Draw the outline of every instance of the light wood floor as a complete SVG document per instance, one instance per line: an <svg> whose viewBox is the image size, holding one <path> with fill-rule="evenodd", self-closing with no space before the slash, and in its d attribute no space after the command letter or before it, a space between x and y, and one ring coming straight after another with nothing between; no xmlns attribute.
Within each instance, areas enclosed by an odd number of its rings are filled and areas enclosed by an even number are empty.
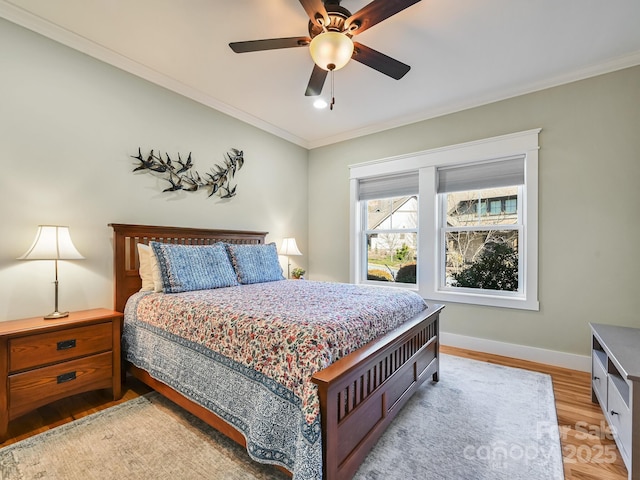
<svg viewBox="0 0 640 480"><path fill-rule="evenodd" d="M557 413L563 450L565 475L565 480L627 480L627 473L621 458L608 432L604 418L599 406L591 402L590 374L506 357L442 346L441 352L483 361L550 374L553 381ZM49 429L147 393L149 388L129 377L125 386L123 398L117 402L110 401L106 392L93 392L65 399L41 408L11 422L9 428L9 438L0 447L5 446Z"/></svg>

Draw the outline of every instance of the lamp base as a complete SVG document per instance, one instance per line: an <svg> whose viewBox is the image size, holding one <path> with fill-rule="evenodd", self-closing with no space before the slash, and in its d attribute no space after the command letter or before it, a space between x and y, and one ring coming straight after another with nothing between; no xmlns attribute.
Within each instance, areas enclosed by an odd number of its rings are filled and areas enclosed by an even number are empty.
<svg viewBox="0 0 640 480"><path fill-rule="evenodd" d="M56 311L53 312L45 316L44 315L44 319L57 319L67 317L69 314L69 312L60 312L56 310Z"/></svg>

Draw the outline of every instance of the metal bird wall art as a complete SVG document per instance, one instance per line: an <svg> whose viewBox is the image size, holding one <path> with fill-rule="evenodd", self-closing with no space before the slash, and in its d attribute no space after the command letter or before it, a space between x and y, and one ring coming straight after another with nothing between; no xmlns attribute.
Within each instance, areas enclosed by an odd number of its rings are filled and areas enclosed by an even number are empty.
<svg viewBox="0 0 640 480"><path fill-rule="evenodd" d="M137 156L132 154L131 158L137 159L139 163L132 172L144 171L155 174L170 184L162 192L172 192L181 191L194 192L200 190L208 190L208 197L217 196L223 199L229 199L236 195L236 185L231 186L231 181L235 176L236 172L241 169L244 163L243 151L233 148L226 153L223 165L214 164L210 171L202 175L193 169L194 164L190 153L184 161L178 152L177 159L173 162L168 153L164 153L164 159L160 152L156 153L152 149L147 156L143 156L139 147Z"/></svg>

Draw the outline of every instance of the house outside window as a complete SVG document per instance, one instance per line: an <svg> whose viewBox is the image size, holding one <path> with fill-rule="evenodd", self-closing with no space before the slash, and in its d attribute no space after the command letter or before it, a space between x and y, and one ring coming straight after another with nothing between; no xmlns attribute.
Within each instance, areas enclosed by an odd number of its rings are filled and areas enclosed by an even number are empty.
<svg viewBox="0 0 640 480"><path fill-rule="evenodd" d="M355 283L373 283L414 288L428 301L462 303L533 310L539 310L537 284L538 262L537 240L538 140L540 129L536 129L392 158L379 160L351 166L351 281ZM398 178L417 178L415 190L397 188L382 194L369 192L369 186L376 184L403 184ZM415 259L415 283L399 283L397 276L403 261L408 263ZM374 278L378 274L386 279Z"/></svg>

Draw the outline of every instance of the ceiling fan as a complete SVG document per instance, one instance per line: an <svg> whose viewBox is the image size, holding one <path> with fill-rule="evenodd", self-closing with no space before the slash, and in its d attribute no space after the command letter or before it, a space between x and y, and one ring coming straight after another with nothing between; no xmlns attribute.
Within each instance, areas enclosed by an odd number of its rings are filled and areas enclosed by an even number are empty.
<svg viewBox="0 0 640 480"><path fill-rule="evenodd" d="M311 55L314 61L314 67L305 94L307 96L316 96L321 94L328 72L340 69L352 58L357 61L397 80L401 78L410 70L410 66L357 42L352 41L352 37L359 34L416 3L421 0L374 0L353 14L339 4L341 0L299 0L309 17L308 30L310 36L293 37L234 42L228 44L234 52L240 53L296 47L309 46Z"/></svg>

